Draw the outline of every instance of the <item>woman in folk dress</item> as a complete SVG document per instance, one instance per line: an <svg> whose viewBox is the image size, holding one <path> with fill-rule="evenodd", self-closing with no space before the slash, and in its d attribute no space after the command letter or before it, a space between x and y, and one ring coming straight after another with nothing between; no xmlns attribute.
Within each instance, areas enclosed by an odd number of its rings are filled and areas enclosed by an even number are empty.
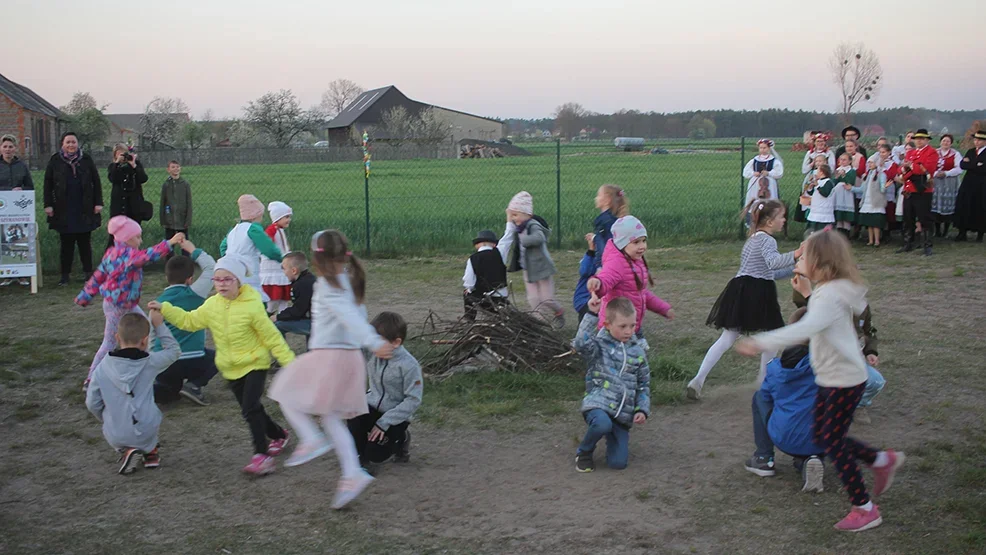
<svg viewBox="0 0 986 555"><path fill-rule="evenodd" d="M935 220L935 237L947 237L955 210L955 202L962 172L960 165L962 154L951 146L954 140L952 134L944 134L941 138L940 143L938 167L934 176L934 190L931 210Z"/></svg>
<svg viewBox="0 0 986 555"><path fill-rule="evenodd" d="M774 148L774 141L765 138L758 141L759 154L748 162L743 171L743 176L749 180L745 203L748 204L758 196L760 178L765 177L768 181L768 186L771 199L779 199L778 180L782 178L784 173L783 160Z"/></svg>

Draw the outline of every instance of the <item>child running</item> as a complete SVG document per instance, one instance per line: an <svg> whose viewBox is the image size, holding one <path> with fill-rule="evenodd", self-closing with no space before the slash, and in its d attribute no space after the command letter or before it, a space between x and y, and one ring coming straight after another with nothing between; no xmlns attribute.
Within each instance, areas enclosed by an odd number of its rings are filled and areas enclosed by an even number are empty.
<svg viewBox="0 0 986 555"><path fill-rule="evenodd" d="M905 461L905 455L892 450L878 451L848 436L855 410L865 390L867 378L866 364L858 344L853 321L867 306L864 288L847 239L837 233L826 232L812 235L804 245L804 258L798 261L795 272L818 284L809 300L807 315L798 322L783 328L753 336L737 345L737 352L750 356L791 346L808 339L811 362L819 388L815 400L815 440L832 462L852 501L852 511L834 527L838 530L856 532L873 528L883 523L879 509L872 501L856 462L860 459L872 469L874 476L872 495L877 496L887 491L892 484L895 473Z"/></svg>
<svg viewBox="0 0 986 555"><path fill-rule="evenodd" d="M596 331L602 300L594 297L589 303L589 312L581 323L572 346L587 361L586 392L580 409L588 427L576 454L576 468L578 472L590 472L594 471L593 452L600 439L606 437L606 463L611 469L623 469L627 466L629 454L629 431L633 424L643 425L650 413L650 371L645 347L639 342L634 333L637 317L633 302L626 298L618 297L610 300L602 330Z"/></svg>
<svg viewBox="0 0 986 555"><path fill-rule="evenodd" d="M105 324L103 340L92 362L83 386L83 392L87 388L94 370L108 353L116 347L116 333L121 317L125 314L133 312L145 316L139 305L142 290L143 266L166 257L173 246L181 244L185 239L183 233L177 233L169 240L160 242L150 249L139 250L142 240L142 234L140 224L126 216L115 216L108 222L108 230L115 244L106 251L102 261L74 301L80 306L86 307L97 293L102 295Z"/></svg>
<svg viewBox="0 0 986 555"><path fill-rule="evenodd" d="M97 367L92 375L92 381L87 392L86 406L102 424L104 438L121 454L119 474L131 474L142 459L145 468L157 468L160 463L158 451L158 433L162 415L154 401L153 386L156 376L177 360L181 353L179 346L166 326L160 312L151 309L150 318L163 349L154 353L148 353L150 325L142 314L128 313L121 317L115 334L119 348L110 353Z"/></svg>
<svg viewBox="0 0 986 555"><path fill-rule="evenodd" d="M752 217L751 235L743 247L740 268L736 276L732 278L716 301L709 314L706 324L722 330L721 336L709 349L702 362L698 373L687 385L687 395L689 399L698 400L707 377L721 357L741 335L783 327L784 323L777 297L775 280L779 271L792 268L801 253L801 247L795 251L783 254L779 253L773 234L782 230L786 219L785 206L778 200L766 200L755 206ZM762 380L772 355L764 353L761 359L758 382Z"/></svg>
<svg viewBox="0 0 986 555"><path fill-rule="evenodd" d="M556 269L547 248L550 229L546 221L539 216L534 215L532 197L527 191L521 191L512 198L506 210L507 218L506 229L497 246L505 262L508 261L507 272L522 271L526 287L527 298L531 309L542 314L546 321L551 321L547 314L553 315L553 324L559 328L564 327L564 309L555 299L555 285L553 279Z"/></svg>
<svg viewBox="0 0 986 555"><path fill-rule="evenodd" d="M646 259L644 255L647 249L647 230L635 216L627 216L617 220L612 227L613 238L607 243L603 257L603 266L596 276L587 280L587 289L595 296L600 296L602 301L598 326L601 330L606 319L607 306L612 299L623 297L631 301L635 309L635 332L646 350L648 346L641 332L642 322L646 309L659 314L672 321L675 314L670 304L655 295L647 286L653 286L653 282Z"/></svg>
<svg viewBox="0 0 986 555"><path fill-rule="evenodd" d="M210 329L216 348L215 363L223 377L227 380L250 430L255 454L243 472L257 476L269 474L276 469L273 457L282 453L289 440L289 434L269 417L261 402L272 352L282 366L294 360L294 355L266 313L257 290L246 284L248 270L246 261L231 255L217 260L213 280L218 294L209 297L198 309L186 311L168 302L150 302L149 309L160 309L165 319L179 329L188 332Z"/></svg>
<svg viewBox="0 0 986 555"><path fill-rule="evenodd" d="M263 291L260 273L260 255L265 256L280 263L283 254L266 233L260 223L263 219L264 205L253 195L246 194L240 196L237 202L241 221L230 231L220 244L220 256L225 257L227 253L236 255L247 264L248 273L245 284L255 288L264 304L270 300L267 294Z"/></svg>
<svg viewBox="0 0 986 555"><path fill-rule="evenodd" d="M261 253L260 272L263 291L270 299L267 303L267 311L271 314L278 314L288 306L291 299L291 282L283 270L280 261L271 259ZM267 206L272 222L265 230L266 234L284 255L290 251L285 228L290 227L293 211L287 204L279 201L273 201Z"/></svg>
<svg viewBox="0 0 986 555"><path fill-rule="evenodd" d="M379 359L390 359L394 353L394 346L378 334L368 322L364 302L366 283L365 271L359 261L349 250L345 236L337 230L325 230L312 237L313 264L318 280L315 285L312 306L312 325L308 351L280 371L273 381L268 396L280 404L282 412L300 437L300 443L285 466L296 466L310 461L335 447L343 471L331 508L340 509L357 497L374 479L360 467L357 451L345 421L367 413L366 389L367 379L361 348L371 350ZM319 416L328 440L318 431L312 415Z"/></svg>

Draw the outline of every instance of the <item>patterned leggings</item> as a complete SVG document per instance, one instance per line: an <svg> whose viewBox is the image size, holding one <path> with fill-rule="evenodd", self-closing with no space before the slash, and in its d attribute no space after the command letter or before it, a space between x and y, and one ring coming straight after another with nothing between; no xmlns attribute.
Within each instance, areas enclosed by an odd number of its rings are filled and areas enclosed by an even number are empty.
<svg viewBox="0 0 986 555"><path fill-rule="evenodd" d="M94 370L110 351L117 347L116 335L120 320L124 314L133 312L145 317L147 316L138 305L128 309L119 307L107 299L103 299L103 310L105 318L104 338L91 364L87 378L87 383L91 378Z"/></svg>
<svg viewBox="0 0 986 555"><path fill-rule="evenodd" d="M862 475L856 461L861 460L870 465L875 462L878 451L848 436L848 432L854 412L864 392L866 383L849 388L832 388L820 387L816 395L814 435L816 443L823 447L825 456L830 459L854 506L864 505L869 502L870 498L866 490Z"/></svg>

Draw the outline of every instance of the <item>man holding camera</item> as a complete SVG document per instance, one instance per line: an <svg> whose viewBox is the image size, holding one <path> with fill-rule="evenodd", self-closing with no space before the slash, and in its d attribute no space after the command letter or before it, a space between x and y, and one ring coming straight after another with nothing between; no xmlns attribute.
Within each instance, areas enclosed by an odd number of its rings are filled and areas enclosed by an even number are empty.
<svg viewBox="0 0 986 555"><path fill-rule="evenodd" d="M932 255L932 243L933 221L931 213L931 205L934 189L933 176L938 164L938 151L929 144L931 137L926 129L918 129L913 135L916 148L906 153L902 166L904 186L903 192L904 245L897 253L912 251L915 238L916 222L921 228L924 256Z"/></svg>
<svg viewBox="0 0 986 555"><path fill-rule="evenodd" d="M142 185L149 179L141 163L137 158L136 154L131 152L127 146L122 144L118 144L114 147L113 160L108 167L108 177L112 185L110 210L111 216L124 215L140 223L150 220L153 216L153 207L144 200ZM107 249L113 246L113 237L110 236Z"/></svg>

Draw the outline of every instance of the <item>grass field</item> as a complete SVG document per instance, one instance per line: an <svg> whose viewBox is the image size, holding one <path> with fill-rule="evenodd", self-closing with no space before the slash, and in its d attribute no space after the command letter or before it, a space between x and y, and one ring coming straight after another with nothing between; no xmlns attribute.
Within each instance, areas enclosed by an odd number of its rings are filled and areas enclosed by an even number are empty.
<svg viewBox="0 0 986 555"><path fill-rule="evenodd" d="M717 333L703 325L710 306L737 267L740 244L722 241L648 251L658 294L676 307L673 323L648 314L643 326L651 346L653 409L649 422L632 430L629 467L621 473L600 468L587 476L574 471L574 450L585 426L578 413L582 376L509 373L461 375L439 382L427 378L409 465L384 464L374 469L378 481L346 512L327 510L339 472L334 455L255 481L238 472L251 453L247 430L223 379L217 377L204 389L213 404L205 408L182 402L164 407L161 468L127 477L116 475L115 456L85 408L79 386L101 338L103 318L98 306L82 309L71 304L77 288L47 289L35 297L14 286L0 289L5 317L0 322L0 422L6 434L0 465L0 553L340 553L537 553L600 554L705 553L874 554L983 553L986 549L986 377L986 326L981 293L986 285L986 263L982 244L941 245L933 258L892 254L892 249L856 249L880 339L880 367L889 383L870 411L872 425L853 425L853 435L877 446L901 448L910 455L890 492L878 499L885 524L863 534L836 533L830 526L846 513L849 504L831 468L826 466L825 494L803 494L789 458L778 454L778 477L763 480L746 472L742 465L753 449L750 402L757 362L728 352L711 375L701 403L686 402L681 392ZM394 310L405 316L416 334L431 308L447 318L461 311L461 256L369 260L368 311ZM560 299L569 300L581 252L555 251ZM145 301L165 287L159 266L147 270ZM792 313L790 285L780 282L778 288L784 315ZM276 419L283 421L275 403L264 401ZM423 346L411 341L410 351L420 354ZM570 307L567 334L575 331Z"/></svg>
<svg viewBox="0 0 986 555"><path fill-rule="evenodd" d="M748 139L745 155L741 157L736 139L687 142L680 140L658 142L669 149L690 147L697 152L662 155L617 152L609 145L576 143L563 146L560 168L561 194L558 199L558 172L553 144L527 145L538 155L496 159L373 161L369 192L371 248L374 254L386 256L467 251L476 232L486 227L502 233L505 208L511 196L522 189L533 193L535 212L547 219L568 249L580 245L596 214L592 201L599 184L616 183L628 190L633 212L649 227L651 244L664 246L738 237L738 217L742 167L756 152L754 140ZM289 234L294 246L303 246L313 232L330 226L343 229L357 251L363 251L366 239L364 182L361 163L184 167L183 176L192 184L195 214L191 234L194 241L214 251L224 235L237 220L236 197L249 192L266 202L279 199L294 207L294 221ZM781 145L787 173L781 182L783 198L794 200L801 183L800 163L803 155ZM46 270L57 270L58 235L42 230L42 255ZM150 168L144 196L158 208L160 186L167 177L164 168ZM145 225L145 243L163 236L156 217ZM94 245L105 244L105 227L94 235ZM104 181L104 193L108 203L109 185ZM558 225L559 199L562 219ZM38 172L35 183L43 183Z"/></svg>

